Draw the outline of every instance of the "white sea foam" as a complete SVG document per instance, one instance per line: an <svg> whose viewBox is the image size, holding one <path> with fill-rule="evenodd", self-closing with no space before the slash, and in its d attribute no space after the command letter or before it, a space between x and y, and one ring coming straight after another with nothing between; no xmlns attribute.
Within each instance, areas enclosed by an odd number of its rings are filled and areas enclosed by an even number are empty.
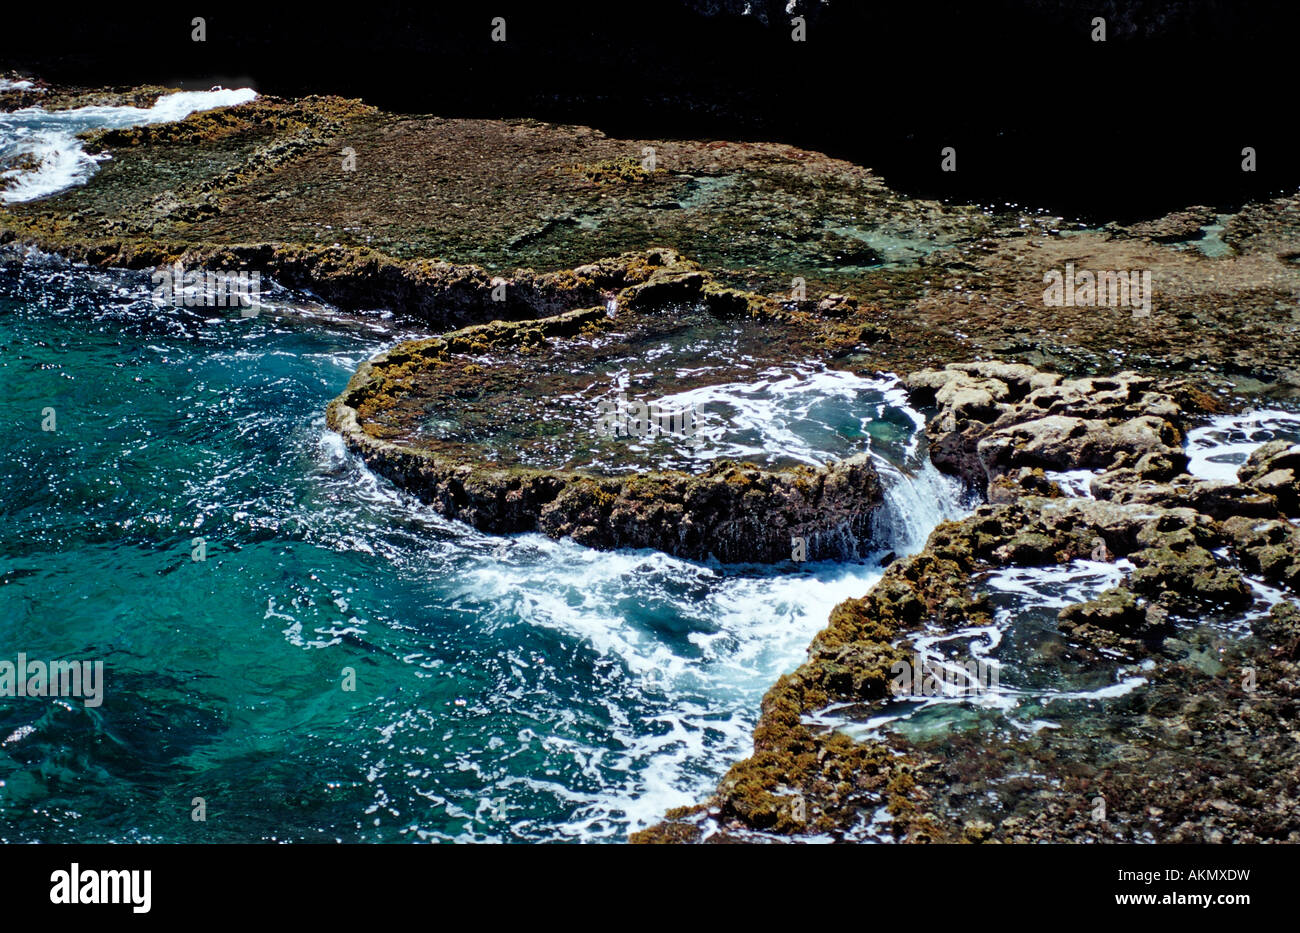
<svg viewBox="0 0 1300 933"><path fill-rule="evenodd" d="M735 567L687 561L654 551L598 551L535 534L495 537L447 520L379 480L346 453L336 435L325 434L319 448L323 469L373 505L390 496L404 517L451 533L437 555L424 555L424 566L455 568L451 609L472 613L486 632L524 625L546 629L598 657L613 750L601 754L602 770L626 776L582 793L540 774L504 795L544 795L567 800L573 814L559 832L580 839L622 834L657 821L667 809L705 798L725 766L750 754L759 698L779 676L798 665L835 604L865 594L882 576L878 560L812 563L797 567ZM962 487L937 472L920 449L921 416L909 408L896 380L868 379L837 371L771 371L752 384L709 388L690 393L697 405L723 406L766 444L801 462L819 463L845 456L844 439L828 429L847 427L879 465L888 501L880 546L906 554L920 548L937 521L962 514ZM889 408L893 422L886 450L871 450L867 428ZM554 752L570 759L595 753L590 744L572 743ZM735 431L716 438L719 445L738 444Z"/></svg>
<svg viewBox="0 0 1300 933"><path fill-rule="evenodd" d="M997 608L992 624L949 631L919 633L913 640L913 649L927 667L958 673L967 658L980 661L997 674L977 689L962 689L940 681L940 692L933 696L907 696L895 698L864 716L858 704L834 704L803 718L808 725L836 729L857 740L877 737L888 726L895 729L934 707L950 707L955 715L962 715L961 710L995 710L1014 724L1023 725L1018 710L1024 705L1037 710L1055 701L1108 699L1126 694L1146 683L1145 678L1120 673L1114 681L1089 690L1017 685L1015 676L1009 677L1005 662L994 656L1023 613L1032 610L1054 610L1095 597L1098 593L1121 582L1133 565L1124 559L1114 563L1078 559L1062 566L998 568L990 573L981 585L991 592L1015 597L1014 608ZM1033 730L1057 727L1048 720L1036 719L1031 725Z"/></svg>
<svg viewBox="0 0 1300 933"><path fill-rule="evenodd" d="M322 599L338 619L322 618L301 595L273 590L256 612L266 626L305 651L324 648L344 637L363 639L381 624L422 634L398 642L400 658L422 676L468 678L463 668L422 648L442 619L468 617L488 635L488 653L499 643L504 674L467 696L477 718L456 721L461 729L494 722L502 710L529 715L551 700L536 672L573 670L542 653L526 654L519 643L550 645L596 667L580 687L596 712L586 715L576 703L525 728L516 721L495 734L485 731L481 750L459 746L451 740L452 722L398 693L384 701L392 711L364 771L374 794L372 811L422 821L422 808L452 817L465 827L411 828L420 838L615 838L662 817L664 809L704 799L727 766L749 754L760 697L779 675L796 667L837 601L864 594L882 573L873 561L742 569L690 562L649 551L599 552L532 534L504 538L486 535L439 515L364 468L318 420L300 428L321 492L268 517L295 526L312 546L379 557L415 584L429 581L427 611L361 620L350 590L326 580ZM742 387L724 401L755 422L765 407L777 422L772 441L817 463L846 453L823 427L844 425L875 457L888 493L881 546L913 552L940 519L962 514L961 488L936 472L921 451L921 421L892 381L806 370L764 373L765 388ZM922 650L941 652L960 639L977 658L1006 652L1011 614L1027 608L1051 609L1087 598L1117 581L1128 565L1080 561L1068 567L999 570L988 587L1016 600L1016 609L1000 608L992 626L941 635L922 633ZM1003 668L989 705L1026 704L1010 724L1028 730L1053 729L1051 701L1100 699L1142 686L1132 668L1092 690L1019 685L1016 670ZM186 497L200 516L218 510L228 474L195 475ZM323 354L347 370L380 347L370 342ZM526 816L538 797L558 801L564 814L559 825ZM212 353L214 362L254 353L265 330L254 327L236 349ZM899 703L867 723L872 729L917 709L915 703ZM436 748L430 758L465 778L446 784L423 753ZM891 418L887 444L868 441L884 414ZM150 336L157 354L176 353L174 340ZM144 287L135 314L156 317ZM409 771L420 783L412 798L403 796ZM247 425L263 427L264 413L250 407ZM521 625L547 638L519 639ZM81 269L67 274L99 280L100 275ZM955 699L941 714L964 714ZM508 820L494 822L499 801ZM799 417L815 423L810 437Z"/></svg>
<svg viewBox="0 0 1300 933"><path fill-rule="evenodd" d="M1044 475L1048 480L1056 482L1067 495L1077 497L1092 498L1090 487L1091 480L1102 471L1087 469L1078 469L1063 471L1045 471Z"/></svg>
<svg viewBox="0 0 1300 933"><path fill-rule="evenodd" d="M627 786L606 789L574 818L589 825L615 817L636 827L658 819L667 808L696 802L714 778L707 763L739 759L750 753L754 711L750 704L781 675L800 662L813 635L824 626L831 609L844 599L862 595L880 578L876 563L810 565L798 573L734 572L648 551L597 552L574 544L529 534L499 541L462 576L465 600L488 607L481 620L487 626L522 623L550 628L591 647L633 679L637 693L672 696L649 721L622 725L613 721L622 749L613 765L632 776ZM645 722L658 724L647 732Z"/></svg>
<svg viewBox="0 0 1300 933"><path fill-rule="evenodd" d="M1123 558L1115 563L1078 559L1066 565L1041 567L1004 567L992 571L984 583L990 590L1016 595L1025 605L1021 608L1034 607L1057 609L1093 598L1099 593L1122 582L1125 572L1132 571L1133 565ZM999 614L999 622L1010 622L1010 612Z"/></svg>
<svg viewBox="0 0 1300 933"><path fill-rule="evenodd" d="M1277 410L1256 410L1240 414L1217 416L1205 425L1188 431L1186 452L1190 459L1188 470L1193 476L1206 479L1236 482L1238 469L1256 448L1269 441L1277 439L1300 441L1300 413Z"/></svg>
<svg viewBox="0 0 1300 933"><path fill-rule="evenodd" d="M867 378L847 372L807 365L798 367L775 367L764 371L752 382L709 385L665 396L659 403L671 409L697 410L696 434L700 441L697 453L701 459L783 460L816 466L866 450L870 438L864 427L878 419L882 406L896 404L892 393L896 380Z"/></svg>
<svg viewBox="0 0 1300 933"><path fill-rule="evenodd" d="M600 763L628 777L585 794L539 776L527 790L562 797L573 804L573 817L560 831L574 838L594 838L656 822L671 807L697 802L712 790L719 768L751 753L756 698L780 675L803 660L807 645L839 600L863 595L882 574L874 562L810 565L795 573L701 565L654 552L594 552L571 543L528 534L500 540L464 529L465 546L479 555L462 577L465 599L491 607L482 618L486 625L526 624L544 627L589 646L627 674L621 690L665 698L640 722L628 717L625 704L609 703L618 750L605 755ZM906 406L888 382L832 372L770 373L754 385L714 387L696 392L696 405L724 406L763 439L756 444L808 463L830 459L808 430L808 421L826 421L817 400L864 406L858 413L864 424L881 416L880 405ZM1116 585L1133 569L1131 563L1078 560L1061 567L1003 568L988 576L987 589L1015 597L1015 607L998 609L991 626L919 636L916 650L935 660L947 659L957 645L991 664L1018 614L1034 609L1052 612ZM823 710L809 720L862 738L938 705L999 710L1013 725L1031 731L1059 728L1048 716L1064 701L1106 701L1142 688L1148 681L1139 670L1117 668L1115 680L1092 687L1025 685L999 665L1003 675L987 694L914 698L886 705L862 721L850 710ZM903 452L871 449L888 493L878 541L905 554L919 549L937 522L966 513L961 485L938 473L919 449L921 420ZM1063 476L1077 493L1085 494L1089 472L1075 470ZM740 445L733 437L714 434L714 443ZM562 754L579 755L576 745Z"/></svg>
<svg viewBox="0 0 1300 933"><path fill-rule="evenodd" d="M712 459L768 459L819 466L863 452L870 453L886 490L885 503L872 522L876 546L906 554L920 549L937 523L962 515L971 504L960 481L940 473L921 450L925 418L909 406L905 390L896 376L865 377L848 372L805 366L797 369L772 368L751 383L732 383L708 386L668 396L662 402L673 407L694 408L699 413L697 432L702 438L698 455ZM882 424L888 424L889 440L879 441L873 432Z"/></svg>
<svg viewBox="0 0 1300 933"><path fill-rule="evenodd" d="M209 91L187 91L164 95L148 108L117 106L93 106L53 111L32 107L0 114L0 175L0 198L7 202L30 201L85 182L94 172L103 157L87 154L77 134L88 130L130 127L178 121L195 112L247 103L258 96L250 89L214 89Z"/></svg>

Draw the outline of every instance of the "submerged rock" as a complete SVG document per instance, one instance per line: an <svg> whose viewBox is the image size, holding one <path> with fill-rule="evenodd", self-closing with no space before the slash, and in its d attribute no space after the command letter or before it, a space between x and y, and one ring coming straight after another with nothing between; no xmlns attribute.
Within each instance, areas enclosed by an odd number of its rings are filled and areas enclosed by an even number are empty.
<svg viewBox="0 0 1300 933"><path fill-rule="evenodd" d="M1131 590L1121 587L1115 587L1105 591L1092 600L1067 606L1059 612L1059 623L1062 631L1075 637L1105 647L1118 647L1138 654L1147 645L1158 642L1172 630L1164 614L1150 612L1148 608L1140 604Z"/></svg>

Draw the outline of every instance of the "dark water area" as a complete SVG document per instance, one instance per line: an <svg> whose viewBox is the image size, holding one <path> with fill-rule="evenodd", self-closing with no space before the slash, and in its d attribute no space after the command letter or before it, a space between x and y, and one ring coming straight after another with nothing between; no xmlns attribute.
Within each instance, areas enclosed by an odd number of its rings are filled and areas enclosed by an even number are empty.
<svg viewBox="0 0 1300 933"><path fill-rule="evenodd" d="M1293 83L1290 49L1300 16L1294 3L1144 2L1089 4L1019 0L975 4L954 2L795 4L805 18L807 41L795 43L784 3L683 0L650 5L605 3L369 4L363 9L233 3L207 12L207 42L190 42L192 13L159 3L69 16L62 10L29 7L5 12L0 66L32 70L49 80L90 84L181 81L189 88L247 85L274 95L329 93L359 96L384 109L469 117L526 117L594 125L614 136L770 139L818 150L872 167L897 189L918 196L995 205L1011 203L1093 222L1136 220L1198 203L1229 210L1243 202L1296 190L1300 169L1279 104ZM506 42L490 40L495 15L506 20ZM956 148L957 171L943 172L941 151ZM1107 41L1091 39L1096 15L1107 19ZM1257 171L1242 172L1242 149L1257 152Z"/></svg>

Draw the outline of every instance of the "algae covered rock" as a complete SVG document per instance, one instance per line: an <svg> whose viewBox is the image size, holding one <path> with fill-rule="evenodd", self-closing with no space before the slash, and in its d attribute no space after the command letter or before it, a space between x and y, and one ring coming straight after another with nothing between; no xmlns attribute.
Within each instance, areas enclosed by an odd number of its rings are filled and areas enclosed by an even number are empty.
<svg viewBox="0 0 1300 933"><path fill-rule="evenodd" d="M1268 641L1272 654L1279 659L1286 661L1300 661L1300 603L1288 600L1277 603L1272 607L1268 616L1257 621L1253 626L1255 633Z"/></svg>
<svg viewBox="0 0 1300 933"><path fill-rule="evenodd" d="M1174 397L1143 377L1063 381L1021 364L980 363L916 372L907 382L914 401L938 408L929 425L937 464L988 488L989 500L964 519L939 525L921 552L890 564L880 582L865 595L839 604L812 643L807 662L769 691L755 735L755 755L731 770L705 808L729 840L754 831L796 838L811 834L854 839L868 827L881 840L977 842L1300 839L1293 786L1295 663L1300 654L1300 605L1288 596L1250 624L1258 638L1224 638L1221 624L1261 605L1247 574L1300 591L1300 529L1283 516L1277 486L1258 481L1288 468L1289 445L1270 444L1253 455L1236 483L1191 477L1181 444L1187 427L1181 400L1196 394L1185 384ZM1055 728L1030 733L990 726L976 704L894 732L889 725L854 742L833 723L889 720L899 709L887 682L891 660L908 662L913 638L976 630L999 612L980 583L997 568L1060 567L1077 579L1097 579L1096 562L1110 563L1120 582L1058 610L1055 634L1041 643L1039 663L1082 665L1092 689L1117 690L1082 714L1047 713ZM1092 464L1104 468L1090 483L1095 499L1068 494L1046 472ZM1092 818L1099 795L1106 799L1107 822ZM664 823L661 833L683 839L690 830ZM824 781L818 765L833 759L838 773ZM1016 585L1042 572L1011 575Z"/></svg>
<svg viewBox="0 0 1300 933"><path fill-rule="evenodd" d="M1294 590L1300 591L1300 529L1286 521L1277 519L1262 520L1244 517L1235 517L1223 522L1223 530L1232 539L1234 551L1244 568L1274 583L1284 583Z"/></svg>
<svg viewBox="0 0 1300 933"><path fill-rule="evenodd" d="M1241 481L1277 499L1280 509L1287 515L1300 517L1300 445L1281 440L1274 440L1254 450L1238 472Z"/></svg>
<svg viewBox="0 0 1300 933"><path fill-rule="evenodd" d="M1041 467L1021 467L1017 471L998 476L990 482L988 492L988 502L995 504L1013 502L1025 496L1036 496L1048 498L1059 498L1065 495L1059 483L1048 479Z"/></svg>
<svg viewBox="0 0 1300 933"><path fill-rule="evenodd" d="M1112 587L1091 600L1068 606L1060 611L1058 621L1061 631L1073 637L1104 647L1137 651L1149 644L1157 641L1172 630L1165 615L1140 604L1132 591L1123 587Z"/></svg>
<svg viewBox="0 0 1300 933"><path fill-rule="evenodd" d="M1183 419L1180 406L1171 395L1157 390L1152 379L1129 371L1114 376L1063 380L1059 375L1040 372L1027 364L993 363L950 364L942 370L924 370L910 375L906 383L916 403L939 409L928 425L935 465L981 488L993 488L1003 476L1024 468L1070 469L1135 467L1141 462L1145 475L1170 475L1187 462L1181 450Z"/></svg>
<svg viewBox="0 0 1300 933"><path fill-rule="evenodd" d="M1251 604L1254 598L1251 590L1237 570L1219 564L1211 552L1199 546L1192 546L1180 551L1167 547L1148 548L1132 553L1129 558L1137 565L1129 584L1137 592L1173 608L1191 611L1219 608L1243 608Z"/></svg>
<svg viewBox="0 0 1300 933"><path fill-rule="evenodd" d="M639 356L642 383L662 395L694 386L686 377L722 383L746 376L748 362L765 353L813 355L818 335L808 316L792 311L778 321L762 298L716 287L710 276L669 250L652 250L550 276L578 300L598 285L622 285L612 304L575 308L550 316L474 324L442 336L400 344L362 364L344 393L328 407L327 422L374 470L447 515L493 533L532 531L598 548L651 548L691 559L766 563L860 556L872 546L874 516L883 501L882 485L868 451L817 467L792 461L758 465L698 455L694 411L629 407L614 378ZM489 292L495 288L484 276L468 273L456 281ZM690 353L690 367L673 364L674 352ZM466 296L466 305L491 298Z"/></svg>

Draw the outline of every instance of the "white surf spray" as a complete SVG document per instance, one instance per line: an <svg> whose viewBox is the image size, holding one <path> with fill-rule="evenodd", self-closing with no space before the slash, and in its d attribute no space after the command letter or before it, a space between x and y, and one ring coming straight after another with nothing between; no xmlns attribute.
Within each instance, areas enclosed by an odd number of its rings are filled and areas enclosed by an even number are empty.
<svg viewBox="0 0 1300 933"><path fill-rule="evenodd" d="M258 96L252 89L178 92L162 96L149 108L118 106L93 106L51 111L38 106L0 114L0 198L6 202L23 202L46 196L85 182L95 171L103 156L87 154L77 134L88 130L122 128L179 121L194 112L247 103Z"/></svg>
<svg viewBox="0 0 1300 933"><path fill-rule="evenodd" d="M1237 471L1255 449L1269 441L1281 439L1300 443L1300 413L1277 410L1256 410L1238 414L1217 416L1204 425L1190 430L1187 437L1186 452L1190 460L1188 472L1199 478L1232 482L1237 482Z"/></svg>
<svg viewBox="0 0 1300 933"><path fill-rule="evenodd" d="M16 79L0 78L0 93L14 91L32 91L35 93L44 93L44 89L35 87L34 82L24 79Z"/></svg>
<svg viewBox="0 0 1300 933"><path fill-rule="evenodd" d="M782 675L802 664L809 644L839 602L864 595L882 576L879 558L777 566L734 566L688 561L653 551L598 551L535 534L492 537L428 512L427 521L455 532L445 559L455 565L458 590L452 604L507 641L510 628L523 625L544 629L597 655L610 740L591 745L550 739L555 754L586 760L590 774L605 769L621 776L597 789L563 786L552 776L536 775L494 791L509 801L536 795L563 798L573 816L555 832L572 839L615 838L659 820L667 809L703 800L729 765L752 754L752 735L762 694ZM920 550L936 523L964 513L961 484L938 473L924 452L922 416L910 408L898 381L808 367L766 371L754 383L711 386L669 397L672 404L694 403L703 414L710 456L761 453L794 462L818 464L869 450L880 470L886 502L877 524L877 547L903 555ZM322 449L343 484L368 498L392 495L406 521L419 506L349 458L336 439ZM537 743L538 735L506 736L503 750ZM443 560L424 555L425 565Z"/></svg>

